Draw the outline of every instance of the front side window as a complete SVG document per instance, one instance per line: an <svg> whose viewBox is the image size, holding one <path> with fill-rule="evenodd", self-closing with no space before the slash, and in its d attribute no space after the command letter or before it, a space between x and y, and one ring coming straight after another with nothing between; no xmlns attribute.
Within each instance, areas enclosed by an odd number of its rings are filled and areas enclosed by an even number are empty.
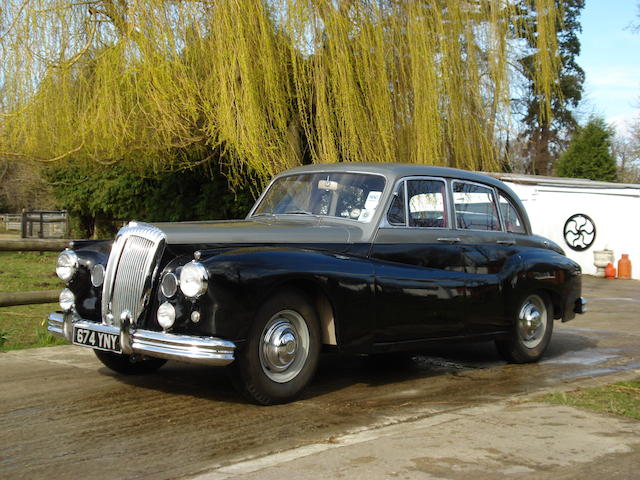
<svg viewBox="0 0 640 480"><path fill-rule="evenodd" d="M501 231L494 194L491 188L472 183L457 181L453 183L453 194L456 218L456 225L458 229Z"/></svg>
<svg viewBox="0 0 640 480"><path fill-rule="evenodd" d="M385 178L376 175L353 173L318 172L284 176L278 179L272 184L251 216L280 214L301 215L313 215L343 218L367 223L371 221L381 199L385 184Z"/></svg>
<svg viewBox="0 0 640 480"><path fill-rule="evenodd" d="M517 233L522 234L526 233L525 227L518 211L509 199L501 194L499 196L499 201L500 209L505 226L506 231L512 233Z"/></svg>
<svg viewBox="0 0 640 480"><path fill-rule="evenodd" d="M420 227L445 228L446 224L445 193L445 182L438 180L408 180L407 183L408 208L409 212L409 226Z"/></svg>

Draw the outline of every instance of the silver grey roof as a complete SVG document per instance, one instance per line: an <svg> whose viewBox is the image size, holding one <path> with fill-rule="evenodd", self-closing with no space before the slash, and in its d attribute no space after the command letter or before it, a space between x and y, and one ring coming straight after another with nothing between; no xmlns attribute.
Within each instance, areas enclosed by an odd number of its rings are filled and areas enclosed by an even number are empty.
<svg viewBox="0 0 640 480"><path fill-rule="evenodd" d="M501 181L485 174L453 168L414 164L390 163L352 163L342 162L340 163L325 163L308 165L294 168L281 173L276 178L293 174L324 172L347 172L376 174L384 176L391 185L403 177L420 176L425 176L465 180L482 183L493 186L504 192L517 204L519 209L524 215L523 219L527 232L531 233L531 225L525 208L517 195L511 188Z"/></svg>
<svg viewBox="0 0 640 480"><path fill-rule="evenodd" d="M318 163L311 165L306 165L285 171L280 175L289 175L293 173L314 172L350 172L373 173L384 176L388 178L396 178L422 175L434 177L456 178L487 183L494 183L503 187L503 182L498 182L493 178L483 174L455 168L441 167L436 167L429 165L421 165L405 163L357 163Z"/></svg>
<svg viewBox="0 0 640 480"><path fill-rule="evenodd" d="M517 195L506 185L502 181L484 174L470 171L452 168L414 164L388 163L323 163L298 167L283 172L278 176L285 176L293 173L334 172L351 172L368 173L382 175L392 182L400 178L410 176L428 176L459 179L480 182L498 187L506 191L517 199Z"/></svg>

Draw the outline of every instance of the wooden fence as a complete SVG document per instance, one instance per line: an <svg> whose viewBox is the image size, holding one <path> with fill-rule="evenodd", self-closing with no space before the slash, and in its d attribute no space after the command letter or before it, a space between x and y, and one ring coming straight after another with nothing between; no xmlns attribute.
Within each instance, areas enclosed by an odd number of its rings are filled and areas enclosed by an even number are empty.
<svg viewBox="0 0 640 480"><path fill-rule="evenodd" d="M2 214L0 217L0 221L3 225L5 230L12 231L21 232L22 226L22 214Z"/></svg>
<svg viewBox="0 0 640 480"><path fill-rule="evenodd" d="M21 226L21 234L22 238L64 238L68 235L69 227L69 219L66 211L41 210L22 211Z"/></svg>
<svg viewBox="0 0 640 480"><path fill-rule="evenodd" d="M70 240L56 239L0 239L0 251L60 251L69 246ZM47 290L45 291L17 292L0 292L0 307L37 304L58 302L60 290Z"/></svg>

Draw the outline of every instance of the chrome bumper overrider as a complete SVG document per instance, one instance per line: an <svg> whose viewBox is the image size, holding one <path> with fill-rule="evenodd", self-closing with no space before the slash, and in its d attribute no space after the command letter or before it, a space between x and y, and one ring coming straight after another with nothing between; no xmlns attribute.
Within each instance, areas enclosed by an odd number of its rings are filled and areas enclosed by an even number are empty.
<svg viewBox="0 0 640 480"><path fill-rule="evenodd" d="M146 355L167 359L208 365L221 366L230 364L234 359L235 344L233 342L212 337L204 337L172 334L147 330L130 328L122 328L88 321L71 314L63 314L56 311L48 315L48 332L72 342L73 326L95 331L119 335L123 353Z"/></svg>
<svg viewBox="0 0 640 480"><path fill-rule="evenodd" d="M582 314L587 312L587 300L583 297L579 297L576 301L574 307L574 312L578 314Z"/></svg>

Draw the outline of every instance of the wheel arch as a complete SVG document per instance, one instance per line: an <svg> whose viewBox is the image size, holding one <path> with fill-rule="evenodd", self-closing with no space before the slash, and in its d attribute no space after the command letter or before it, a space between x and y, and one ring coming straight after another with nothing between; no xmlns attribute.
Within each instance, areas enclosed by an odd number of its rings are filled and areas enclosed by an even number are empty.
<svg viewBox="0 0 640 480"><path fill-rule="evenodd" d="M564 308L563 303L562 296L557 290L552 289L539 286L531 290L528 294L536 294L541 295L543 299L545 299L550 302L553 312L553 319L561 319L563 315L563 310Z"/></svg>
<svg viewBox="0 0 640 480"><path fill-rule="evenodd" d="M288 278L288 279L274 286L264 298L268 298L277 292L290 289L300 291L310 300L315 311L318 317L322 340L322 345L337 345L338 343L334 309L333 305L324 289L315 281L309 278Z"/></svg>

